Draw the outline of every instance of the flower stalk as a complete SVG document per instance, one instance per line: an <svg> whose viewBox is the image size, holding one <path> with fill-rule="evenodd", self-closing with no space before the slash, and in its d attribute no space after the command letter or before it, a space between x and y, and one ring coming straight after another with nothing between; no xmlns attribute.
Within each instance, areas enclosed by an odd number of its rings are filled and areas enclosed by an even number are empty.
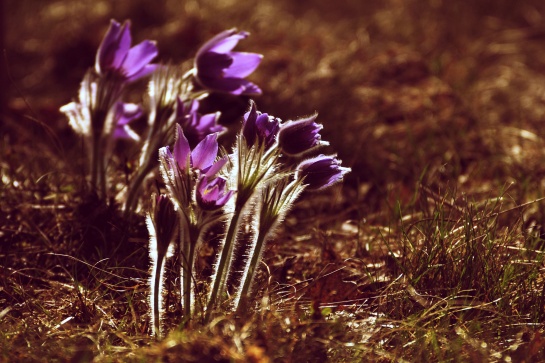
<svg viewBox="0 0 545 363"><path fill-rule="evenodd" d="M247 308L251 295L251 288L254 281L258 265L262 257L266 242L272 238L276 229L305 187L301 179L290 181L294 175L288 174L284 178L273 184L268 184L264 189L261 196L261 200L258 206L259 214L259 224L257 231L254 235L254 242L251 246L248 255L241 280L235 296L235 310L240 313Z"/></svg>

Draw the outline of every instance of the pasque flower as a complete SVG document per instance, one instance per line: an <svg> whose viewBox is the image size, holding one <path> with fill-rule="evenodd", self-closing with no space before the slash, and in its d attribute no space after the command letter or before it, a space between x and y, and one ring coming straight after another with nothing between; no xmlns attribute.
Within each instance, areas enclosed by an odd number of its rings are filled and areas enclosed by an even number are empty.
<svg viewBox="0 0 545 363"><path fill-rule="evenodd" d="M173 156L181 170L185 170L189 167L200 170L202 172L210 176L216 174L227 161L225 158L218 160L218 162L214 163L218 152L217 133L207 135L191 152L191 149L189 143L180 125L176 125L177 135L173 150Z"/></svg>
<svg viewBox="0 0 545 363"><path fill-rule="evenodd" d="M288 155L298 155L308 151L316 147L321 146L329 145L329 143L321 140L320 131L324 126L316 123L317 113L309 117L293 121L288 121L281 125L278 135L278 142L282 152Z"/></svg>
<svg viewBox="0 0 545 363"><path fill-rule="evenodd" d="M351 169L346 167L341 167L341 161L334 156L320 155L304 161L299 164L296 169L295 178L299 179L303 178L303 183L307 185L307 190L321 190L333 185L342 180L344 175L351 171Z"/></svg>
<svg viewBox="0 0 545 363"><path fill-rule="evenodd" d="M251 101L249 112L245 113L244 118L244 122L242 130L242 134L249 148L257 142L265 144L265 149L269 149L276 141L277 135L280 129L281 119L271 116L266 113L262 113L257 110L255 102Z"/></svg>
<svg viewBox="0 0 545 363"><path fill-rule="evenodd" d="M110 26L98 50L96 58L95 67L96 72L100 75L112 74L127 81L132 81L150 74L156 69L157 65L153 64L148 64L158 55L158 50L154 41L146 40L131 48L130 21L125 21L123 25L112 19Z"/></svg>
<svg viewBox="0 0 545 363"><path fill-rule="evenodd" d="M235 29L231 29L218 34L202 46L198 52L195 59L196 81L204 88L214 91L239 95L252 95L261 94L261 89L253 83L244 79L256 69L263 58L262 54L242 52L233 52L232 49L237 45L238 41L247 37L249 33L243 31L239 32Z"/></svg>
<svg viewBox="0 0 545 363"><path fill-rule="evenodd" d="M176 110L176 120L181 126L190 145L194 147L209 134L216 133L221 134L227 129L223 126L217 123L220 114L219 112L202 115L198 112L199 104L199 100L193 100L186 106L179 96L178 96Z"/></svg>
<svg viewBox="0 0 545 363"><path fill-rule="evenodd" d="M139 136L135 131L130 128L129 123L141 117L143 114L142 108L138 104L118 102L115 107L115 117L116 123L114 132L113 137L119 139L131 139L137 141L141 140Z"/></svg>
<svg viewBox="0 0 545 363"><path fill-rule="evenodd" d="M235 192L232 190L226 190L226 179L222 177L218 177L211 179L204 174L199 180L196 191L196 199L199 207L205 210L216 210L224 206Z"/></svg>

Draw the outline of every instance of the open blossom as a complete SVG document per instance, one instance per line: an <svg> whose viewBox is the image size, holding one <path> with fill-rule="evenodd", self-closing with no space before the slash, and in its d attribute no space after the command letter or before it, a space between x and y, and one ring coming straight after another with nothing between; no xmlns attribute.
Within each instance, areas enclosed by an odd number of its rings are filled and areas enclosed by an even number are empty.
<svg viewBox="0 0 545 363"><path fill-rule="evenodd" d="M118 102L115 107L115 117L116 123L114 132L113 137L119 139L131 139L137 141L141 140L139 136L135 131L130 128L129 123L139 118L143 115L143 110L138 104Z"/></svg>
<svg viewBox="0 0 545 363"><path fill-rule="evenodd" d="M226 179L222 177L218 177L211 179L204 175L200 179L196 191L196 197L198 205L204 210L215 210L224 206L235 192L232 190L226 191Z"/></svg>
<svg viewBox="0 0 545 363"><path fill-rule="evenodd" d="M265 149L269 148L276 142L276 138L280 128L281 119L270 116L266 113L262 113L257 111L255 102L251 101L251 110L244 115L244 121L242 133L247 143L250 147L256 143L256 141L265 144Z"/></svg>
<svg viewBox="0 0 545 363"><path fill-rule="evenodd" d="M146 40L138 44L131 48L130 21L125 21L123 25L113 20L98 50L95 65L96 72L100 75L113 74L127 81L132 81L150 74L156 69L157 65L153 64L148 64L158 55L158 50L154 41Z"/></svg>
<svg viewBox="0 0 545 363"><path fill-rule="evenodd" d="M217 35L203 45L197 53L195 60L196 78L197 82L203 87L212 91L228 93L236 95L252 95L261 94L261 89L253 83L244 79L254 71L260 63L263 57L260 53L234 52L231 50L237 45L238 41L247 37L249 33L243 31L239 32L235 29L229 29Z"/></svg>
<svg viewBox="0 0 545 363"><path fill-rule="evenodd" d="M218 112L215 113L202 115L198 112L199 104L198 100L192 100L189 106L185 106L183 101L178 97L177 101L176 116L176 120L181 126L188 141L191 146L195 146L208 135L214 133L222 134L227 129L223 126L217 123L220 113Z"/></svg>
<svg viewBox="0 0 545 363"><path fill-rule="evenodd" d="M319 155L319 156L301 162L297 167L295 178L298 179L304 178L303 183L307 185L307 190L320 190L329 187L342 180L344 175L351 171L351 169L346 167L341 167L341 161L334 156Z"/></svg>
<svg viewBox="0 0 545 363"><path fill-rule="evenodd" d="M177 136L173 151L173 156L181 170L186 170L188 166L199 170L209 176L216 175L228 160L224 158L215 162L218 152L217 133L207 135L192 151L181 127L177 124Z"/></svg>
<svg viewBox="0 0 545 363"><path fill-rule="evenodd" d="M316 147L321 146L329 145L329 143L321 140L320 131L324 126L316 123L317 113L315 115L295 121L288 121L281 125L278 137L279 146L284 153L288 155L299 155Z"/></svg>

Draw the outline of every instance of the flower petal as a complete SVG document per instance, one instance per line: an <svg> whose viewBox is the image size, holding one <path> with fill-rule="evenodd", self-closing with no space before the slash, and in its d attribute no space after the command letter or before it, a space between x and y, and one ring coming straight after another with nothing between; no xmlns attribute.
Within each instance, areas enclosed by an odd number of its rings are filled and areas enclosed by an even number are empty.
<svg viewBox="0 0 545 363"><path fill-rule="evenodd" d="M224 77L244 78L251 74L259 65L263 58L263 55L255 53L235 52L231 52L230 55L232 58L232 64L228 68L224 70Z"/></svg>
<svg viewBox="0 0 545 363"><path fill-rule="evenodd" d="M223 167L227 162L228 161L228 157L223 157L217 161L206 171L205 175L210 178L211 177L215 176Z"/></svg>
<svg viewBox="0 0 545 363"><path fill-rule="evenodd" d="M233 58L227 54L212 52L208 52L196 59L196 66L199 71L197 75L199 79L204 77L205 78L211 78L222 77L225 69L229 67L233 64Z"/></svg>
<svg viewBox="0 0 545 363"><path fill-rule="evenodd" d="M186 138L180 125L176 125L176 141L174 145L174 151L173 149L174 156L181 170L185 170L188 166L189 160L191 153L189 144L187 138Z"/></svg>
<svg viewBox="0 0 545 363"><path fill-rule="evenodd" d="M129 78L140 72L143 68L147 65L158 55L158 51L157 46L155 41L145 40L130 49L127 54L122 66L124 74Z"/></svg>
<svg viewBox="0 0 545 363"><path fill-rule="evenodd" d="M244 79L238 78L207 78L201 78L201 84L206 88L212 89L217 92L230 93L234 95L260 95L262 92L258 86L251 82Z"/></svg>
<svg viewBox="0 0 545 363"><path fill-rule="evenodd" d="M192 166L195 168L205 172L211 167L213 163L216 158L218 150L217 135L218 134L214 133L206 136L194 149L191 154L191 158Z"/></svg>
<svg viewBox="0 0 545 363"><path fill-rule="evenodd" d="M129 50L131 41L130 28L130 21L125 21L122 26L114 20L111 20L110 26L98 50L97 54L95 67L98 73L102 73L110 69L118 69L123 62Z"/></svg>
<svg viewBox="0 0 545 363"><path fill-rule="evenodd" d="M227 53L233 49L237 45L238 41L247 37L250 34L246 32L237 32L236 28L233 28L222 32L218 34L208 41L201 47L197 53L197 58L203 54L207 52Z"/></svg>

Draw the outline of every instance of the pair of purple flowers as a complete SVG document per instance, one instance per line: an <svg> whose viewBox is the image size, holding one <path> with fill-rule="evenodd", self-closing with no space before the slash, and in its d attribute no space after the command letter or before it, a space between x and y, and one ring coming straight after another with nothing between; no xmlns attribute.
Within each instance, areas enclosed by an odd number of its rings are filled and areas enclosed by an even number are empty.
<svg viewBox="0 0 545 363"><path fill-rule="evenodd" d="M254 95L261 94L261 89L251 82L244 79L256 69L262 60L262 55L254 53L234 52L233 49L239 41L250 35L246 32L238 32L235 28L220 33L203 45L197 53L194 64L195 77L200 86L210 91L229 93L236 95ZM155 71L158 65L149 63L159 54L155 41L146 40L131 48L130 22L126 22L122 25L112 19L109 29L100 46L96 56L95 70L99 75L117 77L129 82L133 81L148 75Z"/></svg>

